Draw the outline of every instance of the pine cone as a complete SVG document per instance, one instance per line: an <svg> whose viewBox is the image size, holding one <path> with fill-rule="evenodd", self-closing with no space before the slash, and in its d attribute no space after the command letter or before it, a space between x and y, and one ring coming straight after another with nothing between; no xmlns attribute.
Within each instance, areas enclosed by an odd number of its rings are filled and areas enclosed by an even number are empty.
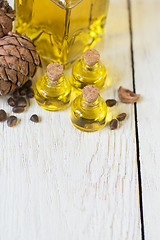
<svg viewBox="0 0 160 240"><path fill-rule="evenodd" d="M8 2L4 0L0 0L0 37L4 37L3 36L8 34L8 32L12 30L12 22L14 19L14 10L9 6Z"/></svg>
<svg viewBox="0 0 160 240"><path fill-rule="evenodd" d="M21 36L20 34L16 33L9 32L8 35L0 39L0 95L4 95L13 93L15 89L22 86L28 79L28 78L32 78L35 74L38 66L41 66L41 61L39 56L31 40L26 36L25 35Z"/></svg>

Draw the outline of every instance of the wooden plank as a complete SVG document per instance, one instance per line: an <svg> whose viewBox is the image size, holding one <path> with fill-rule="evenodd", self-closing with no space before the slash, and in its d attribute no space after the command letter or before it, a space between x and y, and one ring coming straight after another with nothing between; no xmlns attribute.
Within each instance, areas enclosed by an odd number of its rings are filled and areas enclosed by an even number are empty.
<svg viewBox="0 0 160 240"><path fill-rule="evenodd" d="M127 112L128 118L118 131L111 132L108 126L100 132L92 133L82 133L73 127L69 119L69 109L60 113L47 112L38 107L33 99L31 105L24 114L16 115L22 120L14 129L7 128L6 123L0 125L0 230L0 239L6 240L15 239L26 240L30 239L49 240L53 239L60 240L119 240L140 240L141 236L139 211L136 148L134 109L132 105L119 104L113 112L109 113L110 118L114 115L123 111ZM127 2L126 0L113 0L111 2L106 37L96 46L102 52L102 59L108 69L108 85L102 95L104 98L117 97L117 88L121 85L132 89L132 72L130 58L130 41ZM28 119L34 112L43 118L41 124L34 124ZM10 114L12 109L6 104L6 98L0 98L0 105Z"/></svg>
<svg viewBox="0 0 160 240"><path fill-rule="evenodd" d="M8 1L10 5L11 6L14 8L14 0L10 0Z"/></svg>
<svg viewBox="0 0 160 240"><path fill-rule="evenodd" d="M160 18L159 11L160 13L160 1L152 0L146 0L145 2L142 0L132 1L132 11L133 33L134 60L135 62L135 79L137 92L142 94L142 98L140 102L137 106L138 116L138 121L140 154L141 172L142 178L143 202L145 237L146 240L152 240L159 239L159 235L160 195L160 173L159 175L160 163L159 159L160 151L159 140L160 132L159 123L160 107L159 100L160 86L159 82L160 76L160 64L159 60L160 52L160 46L159 42L160 36L160 30L159 26Z"/></svg>

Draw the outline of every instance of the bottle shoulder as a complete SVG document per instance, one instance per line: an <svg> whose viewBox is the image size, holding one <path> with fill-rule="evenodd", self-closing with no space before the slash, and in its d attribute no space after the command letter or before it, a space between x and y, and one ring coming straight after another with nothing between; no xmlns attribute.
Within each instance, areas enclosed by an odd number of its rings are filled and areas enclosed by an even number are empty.
<svg viewBox="0 0 160 240"><path fill-rule="evenodd" d="M46 74L44 74L37 80L36 87L37 91L42 93L43 95L47 95L49 94L51 96L57 95L56 96L64 94L69 94L67 93L71 91L71 87L68 78L67 78L64 76L60 79L58 83L53 83L51 82Z"/></svg>
<svg viewBox="0 0 160 240"><path fill-rule="evenodd" d="M107 107L106 103L102 97L100 95L98 98L95 103L95 104L91 105L93 104L87 104L84 100L82 96L82 94L78 96L72 103L71 110L79 114L80 115L82 115L86 113L88 115L89 113L90 117L101 114L101 113L106 114L107 114Z"/></svg>
<svg viewBox="0 0 160 240"><path fill-rule="evenodd" d="M59 87L66 86L70 87L70 85L69 81L67 77L63 75L57 82L52 82L47 75L48 74L45 74L41 76L37 81L36 85L39 85L44 86L44 85L49 87L50 88L54 88Z"/></svg>
<svg viewBox="0 0 160 240"><path fill-rule="evenodd" d="M90 77L90 79L95 78L93 79L97 78L97 79L102 77L105 78L107 73L106 67L104 65L100 60L94 67L89 69L87 66L88 65L85 65L81 59L76 62L75 63L73 66L72 71L72 75L75 77L80 79L81 78L89 79Z"/></svg>

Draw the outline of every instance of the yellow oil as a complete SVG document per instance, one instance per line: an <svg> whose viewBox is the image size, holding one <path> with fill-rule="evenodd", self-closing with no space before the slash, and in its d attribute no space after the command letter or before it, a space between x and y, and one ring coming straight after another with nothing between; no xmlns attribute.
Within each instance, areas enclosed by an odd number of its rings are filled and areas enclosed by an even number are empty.
<svg viewBox="0 0 160 240"><path fill-rule="evenodd" d="M104 35L104 31L107 15L109 0L40 0L15 0L15 9L16 13L15 30L22 34L25 34L33 40L41 56L48 62L56 61L64 65L68 65L81 55L84 50L90 46L91 46Z"/></svg>
<svg viewBox="0 0 160 240"><path fill-rule="evenodd" d="M93 85L97 87L100 91L102 91L104 87L107 74L106 68L105 68L104 64L100 61L93 66L92 67L85 64L83 57L81 59L74 63L72 70L71 81L72 86L77 90L80 92L81 92L84 87L88 85Z"/></svg>
<svg viewBox="0 0 160 240"><path fill-rule="evenodd" d="M92 132L97 131L101 129L106 126L107 112L107 108L106 103L100 95L94 103L90 103L86 102L81 94L72 102L71 109L71 120L74 126L80 130L83 131L88 132Z"/></svg>
<svg viewBox="0 0 160 240"><path fill-rule="evenodd" d="M53 111L60 111L66 109L70 104L71 89L70 84L68 80L64 75L57 81L53 84L50 80L46 73L44 75L39 78L36 84L35 91L35 97L37 102L40 106L46 110Z"/></svg>

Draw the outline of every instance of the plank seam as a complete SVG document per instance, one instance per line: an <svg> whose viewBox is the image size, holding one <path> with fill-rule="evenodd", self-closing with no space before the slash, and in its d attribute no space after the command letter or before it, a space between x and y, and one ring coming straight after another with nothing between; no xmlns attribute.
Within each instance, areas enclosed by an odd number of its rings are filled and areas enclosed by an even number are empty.
<svg viewBox="0 0 160 240"><path fill-rule="evenodd" d="M140 150L139 143L140 145L139 139L139 135L138 120L137 105L135 102L134 106L135 118L135 123L136 141L137 159L138 172L138 176L139 194L140 211L141 223L141 228L142 240L145 240L145 232L144 221L143 204L143 191L142 186L141 169L140 154ZM134 55L133 43L133 39L132 22L132 15L131 4L131 0L127 0L128 9L129 19L129 23L130 41L131 58L132 70L133 87L133 91L136 93L135 73Z"/></svg>

